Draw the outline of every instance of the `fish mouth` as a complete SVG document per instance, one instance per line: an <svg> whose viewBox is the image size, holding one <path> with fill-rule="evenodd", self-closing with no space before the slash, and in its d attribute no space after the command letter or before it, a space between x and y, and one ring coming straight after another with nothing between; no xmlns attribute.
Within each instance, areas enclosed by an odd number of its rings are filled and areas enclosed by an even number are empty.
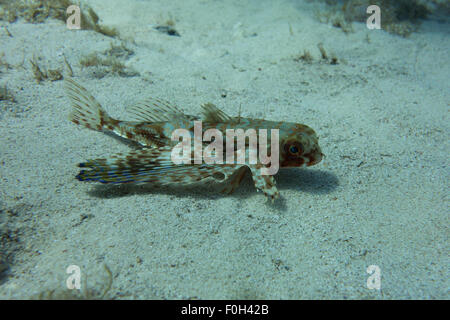
<svg viewBox="0 0 450 320"><path fill-rule="evenodd" d="M320 151L315 153L312 156L308 157L309 161L308 160L307 166L312 166L320 162L325 155Z"/></svg>

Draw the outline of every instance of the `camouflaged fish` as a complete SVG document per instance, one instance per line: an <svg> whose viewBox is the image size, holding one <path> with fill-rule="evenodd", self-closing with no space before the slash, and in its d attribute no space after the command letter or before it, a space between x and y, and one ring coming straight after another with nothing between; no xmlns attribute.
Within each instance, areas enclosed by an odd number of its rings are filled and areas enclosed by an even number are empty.
<svg viewBox="0 0 450 320"><path fill-rule="evenodd" d="M204 131L210 128L215 128L223 132L227 129L279 129L279 168L311 166L321 161L323 155L319 146L317 134L306 125L287 122L279 122L229 116L210 103L202 106L203 118L187 115L166 101L150 98L126 110L135 117L136 121L122 121L112 118L86 89L71 79L67 79L65 83L67 94L71 101L73 109L69 119L76 124L93 130L116 135L138 145L139 149L131 151L127 154L118 154L106 159L95 159L80 163L78 167L85 168L75 177L81 181L93 181L103 183L149 183L161 185L173 184L186 185L198 182L215 181L224 183L223 193L232 193L239 185L249 168L256 188L273 200L279 197L273 175L261 175L260 170L265 164L260 163L252 164L216 164L193 164L175 164L171 159L171 151L178 142L171 139L174 129L183 128L193 133L193 122L201 119Z"/></svg>

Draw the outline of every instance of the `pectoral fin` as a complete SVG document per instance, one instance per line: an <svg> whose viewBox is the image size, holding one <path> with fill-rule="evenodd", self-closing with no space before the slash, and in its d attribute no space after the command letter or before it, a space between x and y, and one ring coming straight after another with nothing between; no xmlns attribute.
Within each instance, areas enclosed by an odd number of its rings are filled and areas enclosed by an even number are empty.
<svg viewBox="0 0 450 320"><path fill-rule="evenodd" d="M198 165L192 164L182 164L178 165L174 163L171 158L172 147L164 147L156 149L144 149L130 152L129 154L119 154L108 159L99 159L89 160L78 165L84 169L75 177L81 181L94 181L102 183L110 183L114 184L123 183L154 183L159 185L176 184L191 184L209 178L220 181L227 179L232 173L232 168L224 168L213 165L202 164Z"/></svg>

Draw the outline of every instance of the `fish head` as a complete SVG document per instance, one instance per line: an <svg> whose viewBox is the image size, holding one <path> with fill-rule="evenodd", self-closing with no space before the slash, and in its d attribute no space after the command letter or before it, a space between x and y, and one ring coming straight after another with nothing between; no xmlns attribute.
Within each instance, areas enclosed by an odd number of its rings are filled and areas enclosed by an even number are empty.
<svg viewBox="0 0 450 320"><path fill-rule="evenodd" d="M324 156L319 145L317 134L308 126L299 124L295 124L294 126L284 132L280 132L280 146L279 150L280 154L280 167L301 167L314 165L320 162Z"/></svg>

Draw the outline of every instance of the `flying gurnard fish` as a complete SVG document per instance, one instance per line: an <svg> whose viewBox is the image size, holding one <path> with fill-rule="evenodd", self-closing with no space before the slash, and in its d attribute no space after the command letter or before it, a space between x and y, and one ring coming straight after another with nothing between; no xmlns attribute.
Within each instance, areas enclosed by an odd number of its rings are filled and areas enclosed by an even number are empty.
<svg viewBox="0 0 450 320"><path fill-rule="evenodd" d="M102 183L147 183L161 185L173 184L186 185L198 182L215 181L224 183L223 193L232 193L238 186L249 169L256 188L273 200L279 197L273 175L262 175L260 169L267 165L262 163L250 164L227 163L219 164L194 163L184 164L175 164L171 158L172 149L178 142L171 139L172 133L175 129L182 128L194 133L194 121L202 121L202 131L213 128L223 132L227 129L279 129L279 168L312 166L321 161L323 155L318 144L318 138L314 130L304 124L270 121L240 117L230 117L210 103L202 105L203 118L187 115L166 101L150 98L127 109L138 121L121 121L110 117L93 96L83 87L71 79L66 79L65 84L67 94L71 101L73 109L69 119L76 124L93 130L116 135L140 147L126 154L117 154L107 159L97 159L89 160L78 165L82 169L76 177L79 181L94 181ZM270 145L270 139L266 142Z"/></svg>

